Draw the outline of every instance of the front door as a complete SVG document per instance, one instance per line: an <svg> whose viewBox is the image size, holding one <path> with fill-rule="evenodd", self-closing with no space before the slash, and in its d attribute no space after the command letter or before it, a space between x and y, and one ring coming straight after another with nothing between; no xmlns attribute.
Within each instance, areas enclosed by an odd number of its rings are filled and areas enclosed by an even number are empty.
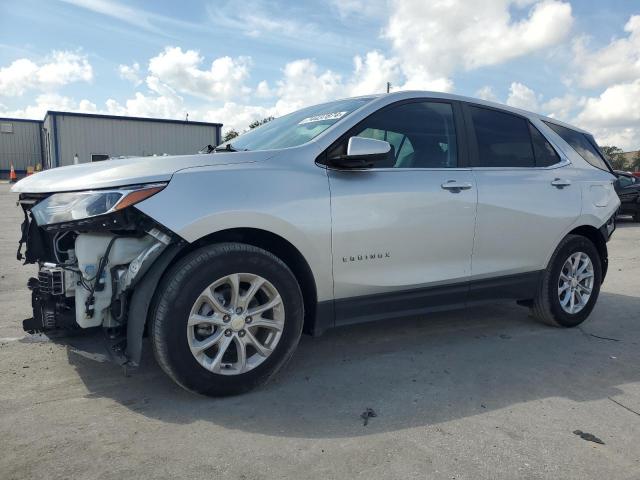
<svg viewBox="0 0 640 480"><path fill-rule="evenodd" d="M462 166L461 146L457 132L462 131L456 115L458 104L446 102L425 100L395 104L384 108L367 118L340 141L345 143L354 135L386 140L392 145L392 154L387 165L367 170L329 171L331 198L334 287L337 323L346 323L433 310L444 304L465 303L471 264L477 195L472 172ZM344 150L345 146L339 143L332 151Z"/></svg>

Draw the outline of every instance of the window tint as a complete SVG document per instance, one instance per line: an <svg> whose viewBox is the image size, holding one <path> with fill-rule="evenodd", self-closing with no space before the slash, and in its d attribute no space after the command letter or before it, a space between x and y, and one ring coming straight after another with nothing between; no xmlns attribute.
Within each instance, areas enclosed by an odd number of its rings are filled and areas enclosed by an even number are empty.
<svg viewBox="0 0 640 480"><path fill-rule="evenodd" d="M598 150L594 140L588 136L580 132L558 125L548 122L544 122L553 130L567 143L586 161L595 167L606 171L610 171L608 165Z"/></svg>
<svg viewBox="0 0 640 480"><path fill-rule="evenodd" d="M529 129L529 122L523 118L514 115L485 108L470 106L471 119L475 130L478 149L478 158L473 166L488 167L535 167L535 162L534 152Z"/></svg>
<svg viewBox="0 0 640 480"><path fill-rule="evenodd" d="M392 147L394 167L404 164L408 156L414 152L411 142L404 134L396 132L371 128L366 128L356 136L386 141L390 143Z"/></svg>
<svg viewBox="0 0 640 480"><path fill-rule="evenodd" d="M539 131L538 129L531 124L529 125L535 156L535 162L537 167L544 167L553 165L560 162L560 157L551 145Z"/></svg>
<svg viewBox="0 0 640 480"><path fill-rule="evenodd" d="M392 149L388 164L377 166L389 168L447 168L456 167L458 162L457 142L452 105L448 103L434 102L414 102L384 108L373 114L359 124L351 135L384 140L391 143ZM330 156L346 152L346 142L331 151Z"/></svg>

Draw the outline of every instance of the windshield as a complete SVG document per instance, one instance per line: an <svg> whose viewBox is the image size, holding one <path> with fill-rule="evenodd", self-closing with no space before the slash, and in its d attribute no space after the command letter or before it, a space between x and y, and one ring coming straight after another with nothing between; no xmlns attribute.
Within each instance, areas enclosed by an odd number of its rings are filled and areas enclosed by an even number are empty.
<svg viewBox="0 0 640 480"><path fill-rule="evenodd" d="M305 108L273 120L259 127L249 131L220 145L215 151L228 149L229 151L262 150L286 148L301 145L313 139L332 125L370 101L372 97L341 100ZM226 147L229 143L233 147Z"/></svg>

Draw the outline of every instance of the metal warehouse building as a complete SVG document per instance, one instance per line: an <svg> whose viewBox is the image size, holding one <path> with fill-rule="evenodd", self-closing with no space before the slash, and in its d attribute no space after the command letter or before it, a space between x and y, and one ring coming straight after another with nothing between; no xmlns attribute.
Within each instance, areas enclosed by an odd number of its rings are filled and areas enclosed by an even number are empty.
<svg viewBox="0 0 640 480"><path fill-rule="evenodd" d="M110 157L129 156L145 156L169 154L192 154L208 144L216 145L220 143L222 124L161 119L48 111L43 121L0 118L0 169L6 174L12 163L17 171L24 171L30 166L34 167L40 163L44 169L73 164L76 155L79 163L105 160Z"/></svg>
<svg viewBox="0 0 640 480"><path fill-rule="evenodd" d="M0 172L8 173L11 163L18 170L25 170L28 165L34 166L42 162L42 149L41 136L43 121L16 119L0 118ZM5 174L1 178L6 178Z"/></svg>

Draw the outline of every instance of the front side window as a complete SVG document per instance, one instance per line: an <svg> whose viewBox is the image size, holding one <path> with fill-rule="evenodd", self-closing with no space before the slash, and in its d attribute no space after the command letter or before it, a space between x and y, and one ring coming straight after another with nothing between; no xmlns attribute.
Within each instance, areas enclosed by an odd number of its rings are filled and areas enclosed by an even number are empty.
<svg viewBox="0 0 640 480"><path fill-rule="evenodd" d="M376 166L386 168L452 168L458 165L457 139L452 105L448 103L423 101L407 103L385 107L368 117L357 126L349 135L370 138L387 141L392 147L388 162ZM330 156L345 154L348 137L330 152Z"/></svg>
<svg viewBox="0 0 640 480"><path fill-rule="evenodd" d="M286 148L298 146L308 142L319 135L335 123L344 118L373 99L372 97L362 97L336 101L305 108L270 121L257 128L251 130L219 146L217 150L223 150L230 143L233 150L265 150Z"/></svg>
<svg viewBox="0 0 640 480"><path fill-rule="evenodd" d="M470 106L469 109L477 143L478 158L473 162L475 167L535 167L534 151L529 128L529 122L524 118L507 113L485 108Z"/></svg>
<svg viewBox="0 0 640 480"><path fill-rule="evenodd" d="M544 122L567 143L586 161L593 166L602 170L611 171L607 163L598 150L594 139L583 133L549 122Z"/></svg>

